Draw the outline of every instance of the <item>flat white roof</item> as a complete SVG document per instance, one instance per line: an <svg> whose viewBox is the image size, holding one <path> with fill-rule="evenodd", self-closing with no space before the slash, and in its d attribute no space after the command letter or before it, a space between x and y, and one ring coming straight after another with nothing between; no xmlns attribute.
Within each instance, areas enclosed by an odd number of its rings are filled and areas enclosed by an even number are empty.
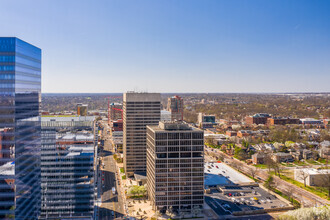
<svg viewBox="0 0 330 220"><path fill-rule="evenodd" d="M13 175L15 174L15 170L14 165L15 165L13 161L9 161L11 162L7 162L7 163L2 165L1 167L0 165L0 175L14 176Z"/></svg>
<svg viewBox="0 0 330 220"><path fill-rule="evenodd" d="M208 162L204 164L205 181L205 185L229 185L234 184L249 183L254 181L245 176L240 173L224 163L220 163L216 162L212 163L213 162Z"/></svg>
<svg viewBox="0 0 330 220"><path fill-rule="evenodd" d="M297 170L301 170L305 173L308 173L309 175L324 174L330 174L330 169L322 169L318 170L314 168L304 168L302 169L295 169Z"/></svg>

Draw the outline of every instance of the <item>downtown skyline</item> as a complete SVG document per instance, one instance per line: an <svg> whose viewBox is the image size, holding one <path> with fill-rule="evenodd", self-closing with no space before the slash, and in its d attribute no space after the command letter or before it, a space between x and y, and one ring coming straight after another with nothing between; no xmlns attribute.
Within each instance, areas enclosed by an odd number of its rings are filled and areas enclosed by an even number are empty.
<svg viewBox="0 0 330 220"><path fill-rule="evenodd" d="M43 49L43 62L42 93L73 93L109 93L130 91L167 92L227 92L329 92L330 65L327 61L330 54L330 21L328 12L330 3L324 2L300 1L298 5L295 1L250 1L249 4L243 1L188 1L139 1L138 5L130 1L97 1L92 3L88 1L28 1L9 1L3 0L0 8L1 26L0 35L17 37ZM170 86L159 87L166 84Z"/></svg>

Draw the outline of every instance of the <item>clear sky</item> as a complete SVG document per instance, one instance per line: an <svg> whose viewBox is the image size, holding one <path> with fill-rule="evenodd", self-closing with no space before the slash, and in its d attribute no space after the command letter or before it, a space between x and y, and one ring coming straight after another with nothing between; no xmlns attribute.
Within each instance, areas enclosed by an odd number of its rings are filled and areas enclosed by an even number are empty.
<svg viewBox="0 0 330 220"><path fill-rule="evenodd" d="M42 92L123 92L129 90L156 92L330 92L330 1L281 0L225 0L112 0L0 0L0 36L16 36L41 48L43 52L42 75Z"/></svg>

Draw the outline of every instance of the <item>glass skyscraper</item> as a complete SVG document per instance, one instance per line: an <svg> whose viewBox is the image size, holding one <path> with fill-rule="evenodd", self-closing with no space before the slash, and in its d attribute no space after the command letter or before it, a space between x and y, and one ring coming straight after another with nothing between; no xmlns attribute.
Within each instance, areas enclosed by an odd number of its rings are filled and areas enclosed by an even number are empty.
<svg viewBox="0 0 330 220"><path fill-rule="evenodd" d="M15 219L37 219L40 212L40 157L41 139L40 116L39 112L41 96L41 51L40 49L17 38L11 37L0 37L0 219L4 218Z"/></svg>

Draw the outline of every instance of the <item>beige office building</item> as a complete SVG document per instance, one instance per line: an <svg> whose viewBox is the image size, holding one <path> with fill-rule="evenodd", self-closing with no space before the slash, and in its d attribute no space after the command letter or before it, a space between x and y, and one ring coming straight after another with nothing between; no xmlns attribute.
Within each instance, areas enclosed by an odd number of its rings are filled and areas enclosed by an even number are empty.
<svg viewBox="0 0 330 220"><path fill-rule="evenodd" d="M202 210L203 206L204 198L204 134L200 129L193 128L182 122L160 122L159 125L147 126L147 186L148 196L151 202L153 209L164 213L167 211L178 214L190 213L194 210Z"/></svg>
<svg viewBox="0 0 330 220"><path fill-rule="evenodd" d="M124 164L125 171L127 176L130 177L134 175L134 173L141 174L146 174L146 125L157 125L160 120L161 101L161 97L159 93L142 93L128 92L124 93L123 100L123 142Z"/></svg>

